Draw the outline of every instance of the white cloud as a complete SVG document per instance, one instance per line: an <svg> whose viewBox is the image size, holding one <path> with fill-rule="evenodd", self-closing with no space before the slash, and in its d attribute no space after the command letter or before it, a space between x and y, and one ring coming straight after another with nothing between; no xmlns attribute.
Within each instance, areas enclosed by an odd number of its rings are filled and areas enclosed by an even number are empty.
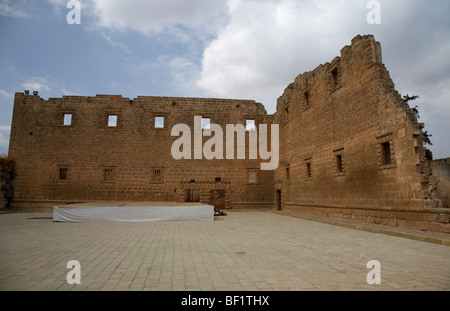
<svg viewBox="0 0 450 311"><path fill-rule="evenodd" d="M450 62L448 58L450 37L443 22L447 19L443 11L448 11L443 6L449 6L445 1L437 1L432 5L424 1L382 1L382 25L368 25L366 18L369 11L366 0L340 0L332 1L318 0L312 1L276 0L228 0L229 12L231 20L227 27L221 30L216 38L204 51L202 73L196 84L211 96L255 99L262 102L270 112L275 112L276 100L288 84L294 80L297 75L314 68L340 55L340 49L349 44L352 38L359 34L374 34L376 40L380 41L384 51L389 51L388 58L393 65L390 69L395 82L412 86L427 81L440 81L450 69Z"/></svg>
<svg viewBox="0 0 450 311"><path fill-rule="evenodd" d="M47 85L49 84L46 78L38 77L34 77L32 78L31 78L25 82L22 83L21 86L26 89L32 91L49 91L51 88Z"/></svg>
<svg viewBox="0 0 450 311"><path fill-rule="evenodd" d="M0 125L0 154L7 153L8 148L9 144L9 137L11 129L11 127L9 126L4 125Z"/></svg>
<svg viewBox="0 0 450 311"><path fill-rule="evenodd" d="M6 67L6 71L10 77L11 77L15 80L20 81L20 85L24 90L28 90L31 92L38 91L40 96L43 97L49 95L53 96L57 96L71 94L75 94L71 88L67 88L64 81L58 77L50 75L51 74L45 72L40 75L27 75L20 72L13 66L8 66L10 67ZM16 88L17 91L18 84Z"/></svg>
<svg viewBox="0 0 450 311"><path fill-rule="evenodd" d="M420 0L407 0L387 1L381 0L381 25L368 25L366 18L369 11L366 0L305 1L285 0L228 0L230 22L206 48L203 55L201 75L197 82L197 86L205 91L208 97L217 97L254 99L263 103L270 114L275 112L277 98L282 95L285 87L294 80L297 75L314 69L319 65L333 60L344 46L350 44L352 38L359 34L373 34L376 40L381 42L383 50L383 59L400 93L421 94L419 106L426 105L422 120L433 124L433 139L441 142L438 153L441 157L449 155L450 147L444 132L448 125L450 105L449 99L450 81L447 76L450 69L450 60L448 56L450 52L450 22L447 16L450 6L449 1L437 0L432 3Z"/></svg>
<svg viewBox="0 0 450 311"><path fill-rule="evenodd" d="M172 82L177 89L179 93L184 94L191 97L196 96L201 96L198 92L192 93L199 88L196 87L196 81L200 75L200 67L191 60L187 58L181 57L175 57L169 60L169 67L170 73L172 77Z"/></svg>
<svg viewBox="0 0 450 311"><path fill-rule="evenodd" d="M29 18L30 16L26 11L27 6L27 2L24 0L17 0L13 1L9 0L0 0L0 15L2 16L6 16L18 18Z"/></svg>
<svg viewBox="0 0 450 311"><path fill-rule="evenodd" d="M114 41L110 36L108 36L104 33L102 33L102 37L113 47L118 47L124 51L124 52L129 53L130 53L130 51L127 46L119 42Z"/></svg>
<svg viewBox="0 0 450 311"><path fill-rule="evenodd" d="M173 34L182 34L179 28L201 29L203 33L207 32L208 34L215 33L217 29L217 25L221 23L221 18L223 13L224 1L198 0L194 1L178 0L132 0L128 1L116 0L90 0L86 5L98 19L98 26L108 28L123 30L130 29L149 35L159 34L167 31Z"/></svg>
<svg viewBox="0 0 450 311"><path fill-rule="evenodd" d="M290 0L276 1L228 0L231 19L231 23L219 33L218 38L212 42L204 52L202 74L197 86L208 90L214 95L254 99L261 101L273 109L277 97L281 95L284 89L297 75L333 58L338 55L340 49L352 39L357 33L347 27L350 21L354 22L358 12L362 12L356 23L360 25L366 24L365 7L359 0L340 0L331 2L322 0L312 1L301 1Z"/></svg>
<svg viewBox="0 0 450 311"><path fill-rule="evenodd" d="M196 63L194 59L188 55L186 56L178 56L160 55L154 60L147 60L134 66L132 69L137 72L144 72L148 73L148 79L149 83L157 83L162 79L166 79L169 81L167 87L172 93L165 94L165 96L173 96L200 97L202 96L201 91L196 85L196 81L199 77L201 68L200 64Z"/></svg>
<svg viewBox="0 0 450 311"><path fill-rule="evenodd" d="M5 97L8 98L12 98L13 96L13 94L2 89L0 89L0 94Z"/></svg>
<svg viewBox="0 0 450 311"><path fill-rule="evenodd" d="M449 96L448 73L450 69L450 32L450 21L447 16L450 9L450 2L446 0L425 1L421 0L380 0L382 13L381 25L369 25L366 20L368 0L199 0L195 1L177 0L130 0L84 0L82 4L83 24L96 29L112 45L126 50L127 47L118 43L114 36L115 31L133 31L156 38L162 42L175 39L185 42L195 42L188 47L201 51L206 44L200 65L195 53L186 50L181 53L161 56L154 60L150 59L133 68L135 70L150 70L155 80L169 74L177 90L183 90L186 96L200 94L206 97L219 97L253 99L263 103L270 114L275 111L276 101L287 85L293 81L297 75L330 61L340 54L340 49L350 44L352 38L359 34L373 34L383 47L383 59L400 93L419 94L427 106L427 112L423 112L423 119L438 124L448 123ZM43 81L27 80L31 88L50 86ZM64 0L47 0L62 7ZM440 128L434 136L446 136ZM444 147L450 152L450 147L448 143ZM4 4L10 1L0 0Z"/></svg>

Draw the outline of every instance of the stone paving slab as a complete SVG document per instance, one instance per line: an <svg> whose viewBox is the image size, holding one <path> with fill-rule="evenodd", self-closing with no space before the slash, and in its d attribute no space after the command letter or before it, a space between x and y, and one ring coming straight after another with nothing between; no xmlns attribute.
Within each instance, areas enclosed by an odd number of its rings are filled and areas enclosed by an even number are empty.
<svg viewBox="0 0 450 311"><path fill-rule="evenodd" d="M440 244L450 246L450 234L438 232L426 231L421 231L398 227L367 223L355 221L316 216L287 211L270 211L278 214L291 216L307 220L311 220L357 230L361 230L376 233L389 235L422 241L436 244Z"/></svg>
<svg viewBox="0 0 450 311"><path fill-rule="evenodd" d="M445 291L450 289L450 249L447 245L430 243L419 240L349 228L270 212L230 212L225 217L216 217L214 222L191 221L139 223L53 223L51 213L22 213L0 214L0 290L63 291L99 291L103 290L134 291L311 291L375 290L388 291L408 290ZM65 279L69 271L66 267L69 260L78 260L81 265L81 285L69 285ZM378 260L381 265L381 285L369 285L365 279L370 270L365 266L369 260Z"/></svg>

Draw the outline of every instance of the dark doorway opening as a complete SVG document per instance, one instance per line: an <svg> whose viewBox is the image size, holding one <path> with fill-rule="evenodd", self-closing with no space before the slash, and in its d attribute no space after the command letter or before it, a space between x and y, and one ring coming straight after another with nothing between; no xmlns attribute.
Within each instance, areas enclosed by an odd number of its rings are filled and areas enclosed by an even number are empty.
<svg viewBox="0 0 450 311"><path fill-rule="evenodd" d="M185 195L185 202L200 202L200 190L186 190Z"/></svg>
<svg viewBox="0 0 450 311"><path fill-rule="evenodd" d="M210 195L210 204L215 206L213 207L218 210L225 209L225 201L226 191L224 190L211 190Z"/></svg>
<svg viewBox="0 0 450 311"><path fill-rule="evenodd" d="M277 210L281 211L282 209L282 194L281 190L277 190L276 199L276 206Z"/></svg>

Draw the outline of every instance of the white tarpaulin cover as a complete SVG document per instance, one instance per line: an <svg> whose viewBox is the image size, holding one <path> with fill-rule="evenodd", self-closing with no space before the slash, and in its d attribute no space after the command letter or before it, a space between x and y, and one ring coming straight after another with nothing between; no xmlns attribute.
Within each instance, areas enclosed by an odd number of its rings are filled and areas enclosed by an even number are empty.
<svg viewBox="0 0 450 311"><path fill-rule="evenodd" d="M214 221L214 206L199 203L195 204L163 203L150 203L136 202L132 203L114 202L91 204L87 203L62 206L54 206L53 215L53 221L58 222L140 222L163 221L176 221L189 220Z"/></svg>

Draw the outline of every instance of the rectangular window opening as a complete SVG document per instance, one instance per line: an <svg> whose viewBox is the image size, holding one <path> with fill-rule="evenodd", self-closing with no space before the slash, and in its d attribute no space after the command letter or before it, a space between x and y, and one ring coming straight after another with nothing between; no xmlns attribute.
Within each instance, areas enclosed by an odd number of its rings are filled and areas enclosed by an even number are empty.
<svg viewBox="0 0 450 311"><path fill-rule="evenodd" d="M256 172L249 172L248 178L248 182L251 184L255 184L256 182Z"/></svg>
<svg viewBox="0 0 450 311"><path fill-rule="evenodd" d="M338 83L338 72L337 68L333 70L332 69L331 75L332 73L332 82L334 87L336 87Z"/></svg>
<svg viewBox="0 0 450 311"><path fill-rule="evenodd" d="M390 142L386 142L381 144L382 159L382 163L383 165L387 165L392 164Z"/></svg>
<svg viewBox="0 0 450 311"><path fill-rule="evenodd" d="M259 174L257 169L247 169L247 184L251 185L255 185L259 184Z"/></svg>
<svg viewBox="0 0 450 311"><path fill-rule="evenodd" d="M186 190L185 195L185 202L200 202L200 190Z"/></svg>
<svg viewBox="0 0 450 311"><path fill-rule="evenodd" d="M114 181L115 179L115 172L113 168L107 168L105 169L104 170L104 181Z"/></svg>
<svg viewBox="0 0 450 311"><path fill-rule="evenodd" d="M66 126L71 126L72 124L72 114L64 114L63 121L63 125Z"/></svg>
<svg viewBox="0 0 450 311"><path fill-rule="evenodd" d="M307 107L308 106L310 105L310 96L309 91L308 91L304 92L305 103Z"/></svg>
<svg viewBox="0 0 450 311"><path fill-rule="evenodd" d="M202 118L201 121L201 128L204 129L210 129L210 118Z"/></svg>
<svg viewBox="0 0 450 311"><path fill-rule="evenodd" d="M342 155L337 155L336 157L336 161L337 171L338 173L342 173L343 171L343 162Z"/></svg>
<svg viewBox="0 0 450 311"><path fill-rule="evenodd" d="M311 163L308 162L306 165L306 172L307 178L311 178L312 176Z"/></svg>
<svg viewBox="0 0 450 311"><path fill-rule="evenodd" d="M163 173L162 168L154 168L152 174L152 183L163 183Z"/></svg>
<svg viewBox="0 0 450 311"><path fill-rule="evenodd" d="M155 128L164 128L164 117L155 117Z"/></svg>
<svg viewBox="0 0 450 311"><path fill-rule="evenodd" d="M108 115L108 127L117 127L117 122L118 118L117 115Z"/></svg>
<svg viewBox="0 0 450 311"><path fill-rule="evenodd" d="M64 167L66 168L60 168L59 171L59 180L67 180L68 178L68 168Z"/></svg>
<svg viewBox="0 0 450 311"><path fill-rule="evenodd" d="M246 120L246 130L249 131L256 130L256 127L255 120Z"/></svg>

